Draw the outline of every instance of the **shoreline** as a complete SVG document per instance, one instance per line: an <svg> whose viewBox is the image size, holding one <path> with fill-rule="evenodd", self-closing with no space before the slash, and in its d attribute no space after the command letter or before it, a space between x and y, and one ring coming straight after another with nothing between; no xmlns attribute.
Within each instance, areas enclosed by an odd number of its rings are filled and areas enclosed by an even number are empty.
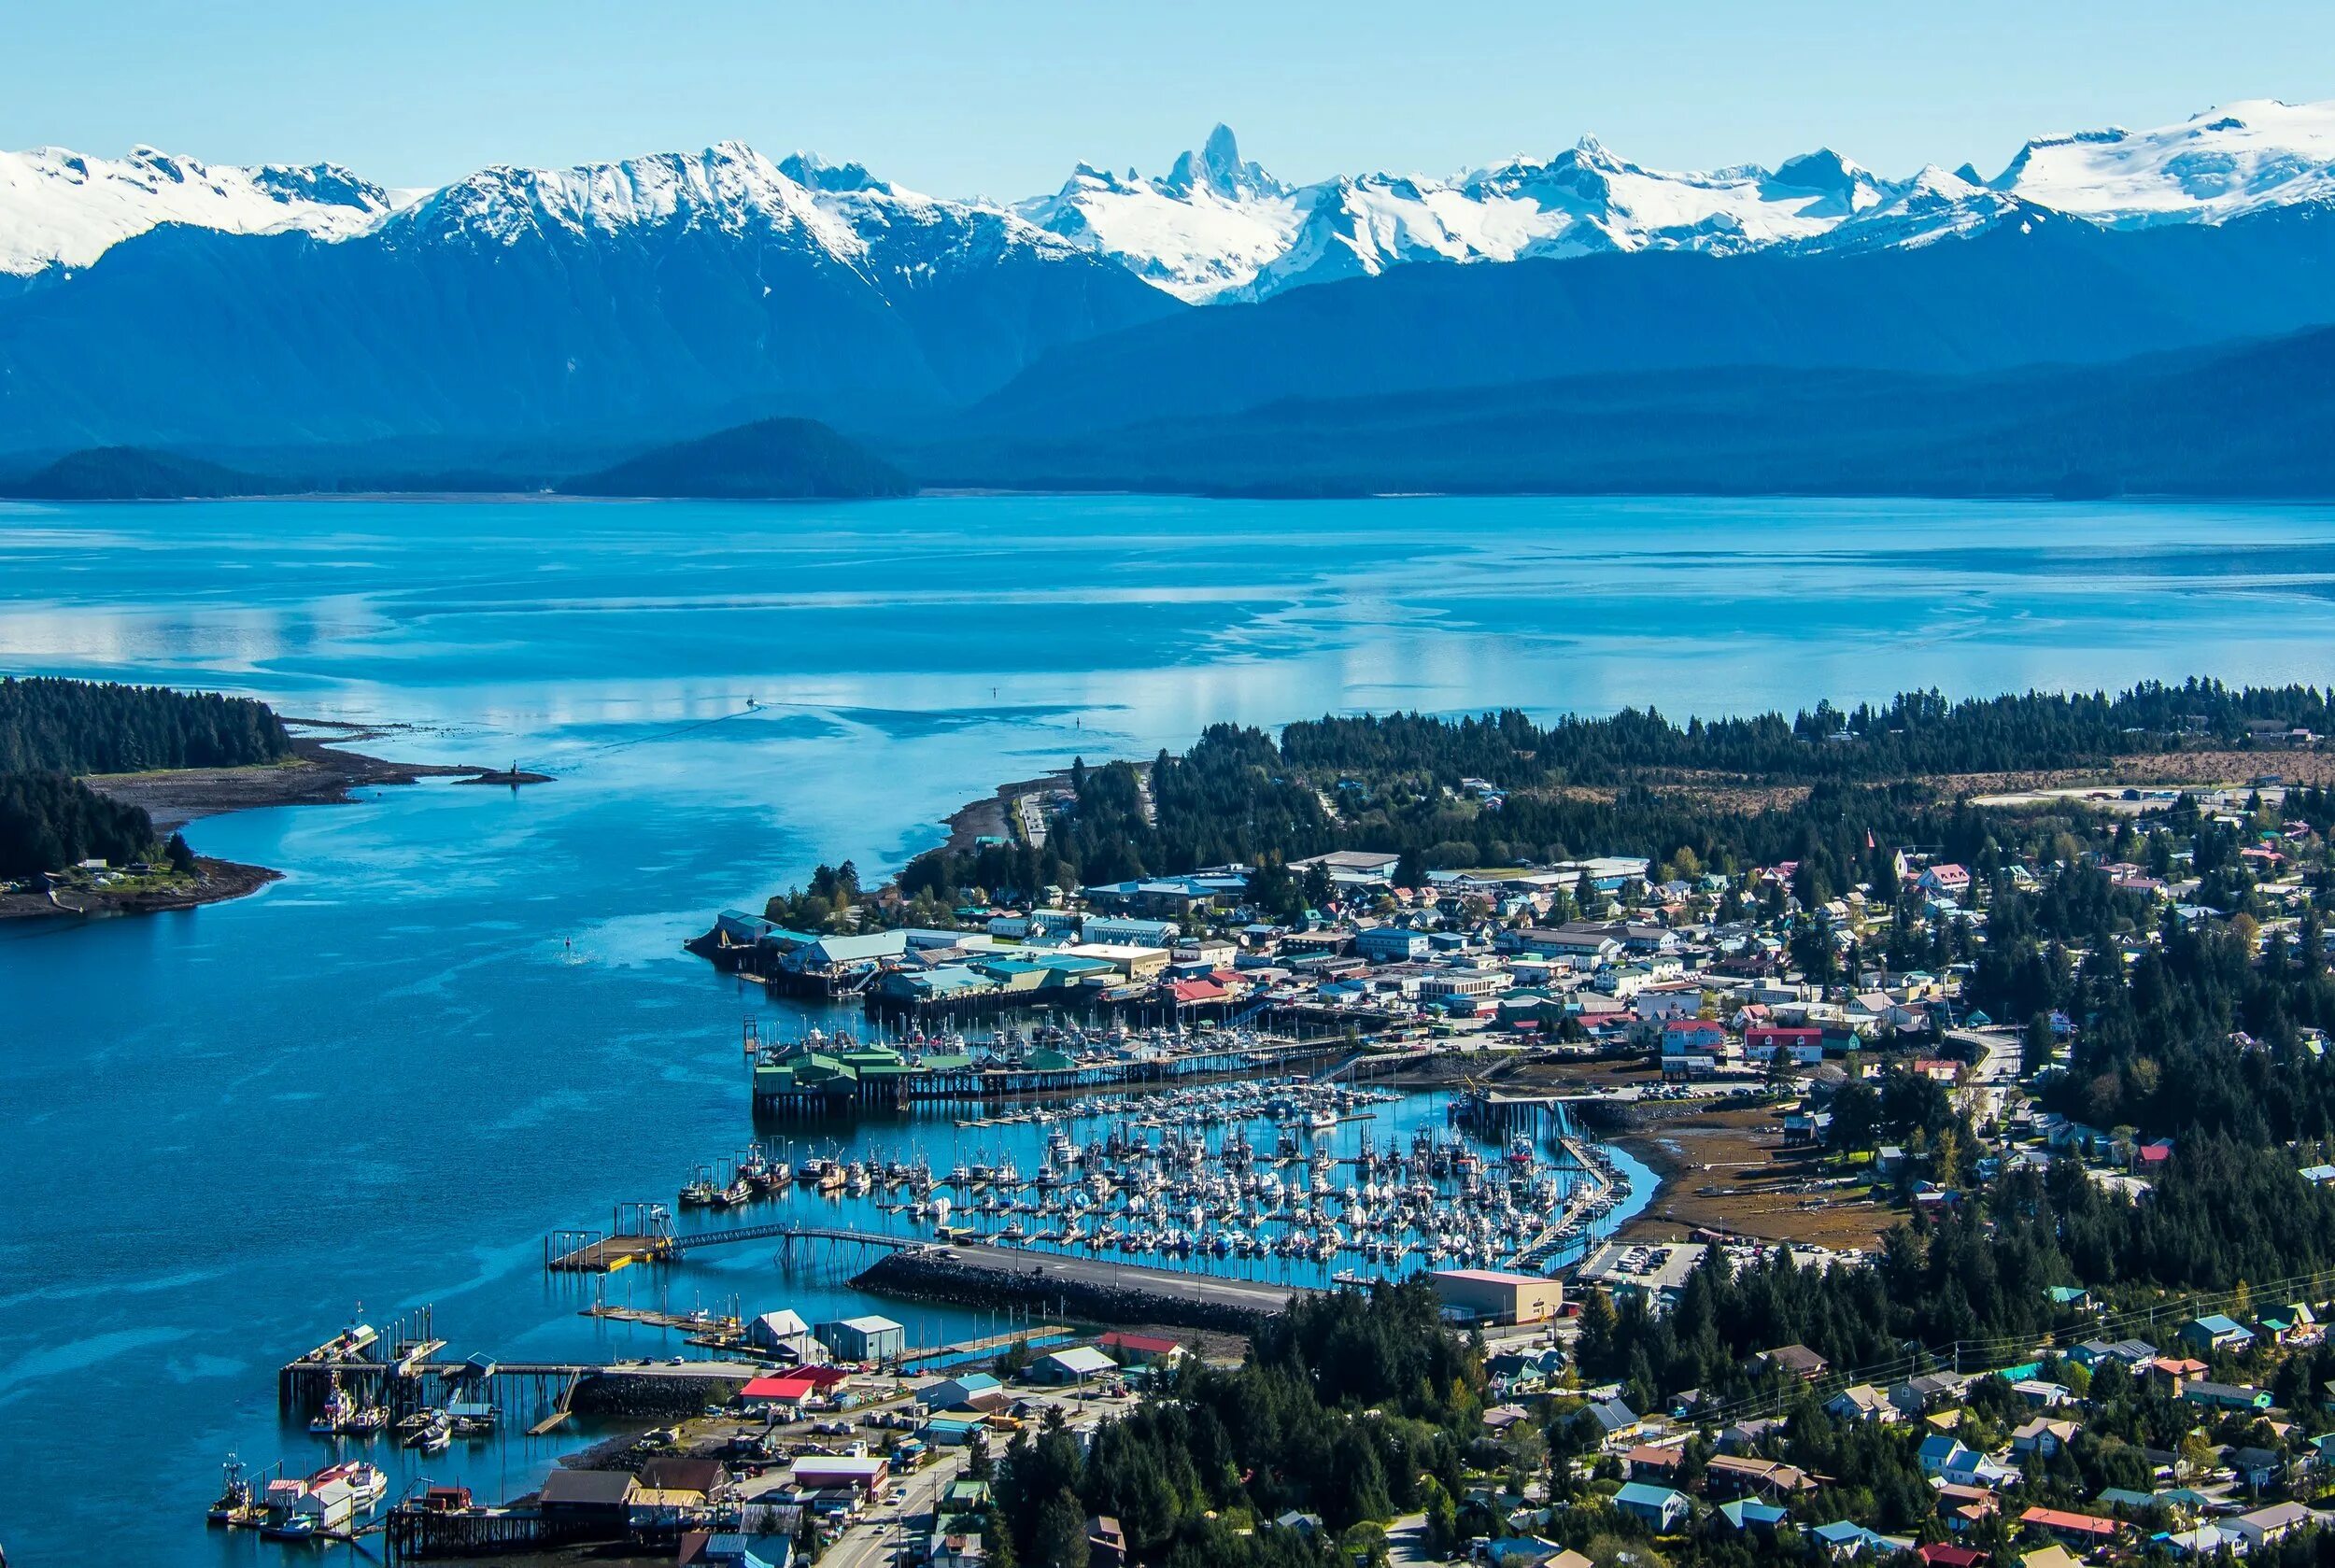
<svg viewBox="0 0 2335 1568"><path fill-rule="evenodd" d="M346 749L310 734L293 738L291 757L280 763L82 776L81 782L106 798L146 810L158 836L167 835L194 821L236 812L284 806L354 804L356 789L445 778L467 784L519 785L551 782L552 776L522 770L398 762ZM197 879L192 886L117 894L99 889L0 894L0 921L108 917L188 910L240 898L283 878L280 870L197 855ZM369 727L333 721L289 719L288 723L304 728L330 730L337 742L386 739L396 727Z"/></svg>

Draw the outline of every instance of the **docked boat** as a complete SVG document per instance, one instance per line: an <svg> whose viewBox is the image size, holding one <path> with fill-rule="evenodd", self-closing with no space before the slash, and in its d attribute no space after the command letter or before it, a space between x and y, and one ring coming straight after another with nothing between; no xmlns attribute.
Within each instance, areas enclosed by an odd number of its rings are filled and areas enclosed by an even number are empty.
<svg viewBox="0 0 2335 1568"><path fill-rule="evenodd" d="M217 1525L243 1523L252 1518L257 1506L253 1487L239 1458L231 1455L223 1464L222 1492L208 1510L207 1522Z"/></svg>
<svg viewBox="0 0 2335 1568"><path fill-rule="evenodd" d="M430 1409L406 1419L405 1446L426 1453L443 1452L450 1444L452 1433L450 1419L444 1410Z"/></svg>

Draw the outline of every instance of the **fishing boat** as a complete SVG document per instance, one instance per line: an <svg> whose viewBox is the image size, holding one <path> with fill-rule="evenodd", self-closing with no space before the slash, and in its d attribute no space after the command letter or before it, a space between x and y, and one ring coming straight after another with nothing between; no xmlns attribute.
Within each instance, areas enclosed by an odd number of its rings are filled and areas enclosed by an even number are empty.
<svg viewBox="0 0 2335 1568"><path fill-rule="evenodd" d="M235 1524L248 1521L256 1508L253 1487L239 1458L232 1455L224 1462L222 1491L207 1512L208 1522L215 1525Z"/></svg>

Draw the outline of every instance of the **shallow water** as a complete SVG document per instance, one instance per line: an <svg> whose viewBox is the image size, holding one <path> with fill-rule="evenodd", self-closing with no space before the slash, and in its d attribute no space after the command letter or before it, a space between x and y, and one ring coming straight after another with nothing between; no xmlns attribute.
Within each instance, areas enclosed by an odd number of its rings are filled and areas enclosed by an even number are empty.
<svg viewBox="0 0 2335 1568"><path fill-rule="evenodd" d="M0 511L0 669L215 686L263 695L288 713L412 726L373 748L392 756L540 768L559 782L517 792L438 784L376 791L357 805L256 812L195 824L196 847L288 872L257 897L178 915L0 932L0 1539L23 1563L60 1560L94 1537L149 1562L273 1558L276 1548L202 1528L224 1453L313 1467L321 1448L276 1427L273 1369L363 1307L374 1321L427 1302L457 1350L518 1355L673 1353L667 1336L578 1318L576 1290L539 1272L546 1231L601 1222L617 1198L669 1197L690 1164L731 1152L752 1134L737 1030L763 1003L677 950L721 906L753 907L825 858L886 868L932 841L957 803L1078 756L1147 755L1223 719L1260 724L1361 708L1730 711L1938 686L1955 694L2211 673L2235 681L2329 680L2335 516L2323 509L1486 500L1262 504L1130 499L942 498L848 507L572 503L262 502ZM708 1253L670 1277L669 1300L825 1313L849 1301L840 1260L811 1278L780 1279L766 1250ZM516 1440L432 1462L498 1492L527 1486L559 1447ZM896 1307L931 1338L980 1322Z"/></svg>

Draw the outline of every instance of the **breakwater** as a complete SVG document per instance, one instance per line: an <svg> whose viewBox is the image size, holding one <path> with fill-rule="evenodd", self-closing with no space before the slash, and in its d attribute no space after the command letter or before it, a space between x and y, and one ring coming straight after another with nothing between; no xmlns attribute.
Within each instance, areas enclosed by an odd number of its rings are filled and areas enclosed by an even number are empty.
<svg viewBox="0 0 2335 1568"><path fill-rule="evenodd" d="M1109 1323L1157 1323L1243 1333L1285 1307L1300 1287L1083 1258L978 1247L948 1247L899 1252L883 1258L851 1280L856 1288L905 1299L976 1307L1009 1303L1044 1309L1056 1315Z"/></svg>

